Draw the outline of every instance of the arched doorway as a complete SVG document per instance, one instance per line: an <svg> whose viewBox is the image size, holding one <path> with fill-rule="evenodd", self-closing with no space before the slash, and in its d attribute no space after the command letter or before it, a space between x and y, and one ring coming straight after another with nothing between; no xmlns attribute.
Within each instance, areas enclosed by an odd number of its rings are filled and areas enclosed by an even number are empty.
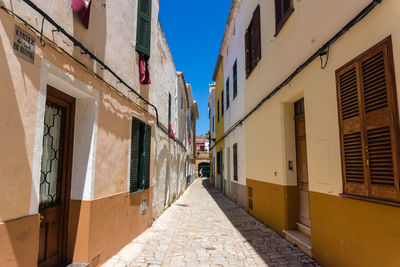
<svg viewBox="0 0 400 267"><path fill-rule="evenodd" d="M202 169L203 177L210 177L210 163L208 162L203 162L198 164L198 177L202 177L201 176L200 172Z"/></svg>

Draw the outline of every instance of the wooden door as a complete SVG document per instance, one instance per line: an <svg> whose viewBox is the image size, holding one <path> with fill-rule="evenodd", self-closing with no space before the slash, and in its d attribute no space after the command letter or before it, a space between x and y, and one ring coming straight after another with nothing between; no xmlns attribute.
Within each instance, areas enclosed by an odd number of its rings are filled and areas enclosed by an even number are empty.
<svg viewBox="0 0 400 267"><path fill-rule="evenodd" d="M227 162L226 160L227 166L227 192L226 192L229 197L231 194L231 173L230 156L230 149L228 146L227 150L226 155Z"/></svg>
<svg viewBox="0 0 400 267"><path fill-rule="evenodd" d="M306 129L304 109L304 99L302 99L295 103L295 120L296 142L297 173L298 185L299 215L299 222L307 226L310 226L309 196L308 172L307 157L306 133Z"/></svg>
<svg viewBox="0 0 400 267"><path fill-rule="evenodd" d="M38 261L38 266L62 266L66 265L67 231L68 222L67 217L69 204L73 134L73 128L75 101L73 98L51 87L48 87L44 124L43 141L43 150L41 166L40 193L40 203L39 210L41 223L40 224L39 250Z"/></svg>

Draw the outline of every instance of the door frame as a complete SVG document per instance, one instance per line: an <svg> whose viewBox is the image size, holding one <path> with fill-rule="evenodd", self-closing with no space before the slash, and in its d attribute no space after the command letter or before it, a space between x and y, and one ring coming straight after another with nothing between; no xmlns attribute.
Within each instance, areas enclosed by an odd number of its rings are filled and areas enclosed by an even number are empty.
<svg viewBox="0 0 400 267"><path fill-rule="evenodd" d="M61 245L61 264L67 265L68 261L68 235L69 213L71 194L72 168L73 156L74 131L75 121L76 99L47 84L47 89L45 105L49 102L65 107L67 109L66 120L64 126L65 130L63 133L63 140L64 144L63 151L62 167L63 175L60 193L61 195L62 217L60 231L61 240L59 242ZM39 214L40 212L40 203L39 205ZM44 262L43 266L47 266ZM40 243L40 236L39 241Z"/></svg>

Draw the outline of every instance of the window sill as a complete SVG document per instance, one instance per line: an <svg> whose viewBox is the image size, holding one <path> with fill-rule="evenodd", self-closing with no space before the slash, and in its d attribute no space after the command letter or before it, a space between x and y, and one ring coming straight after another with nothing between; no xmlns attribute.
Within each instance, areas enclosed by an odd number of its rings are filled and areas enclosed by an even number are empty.
<svg viewBox="0 0 400 267"><path fill-rule="evenodd" d="M136 195L144 192L150 189L150 187L145 189L141 189L139 190L134 192L130 192L130 196Z"/></svg>
<svg viewBox="0 0 400 267"><path fill-rule="evenodd" d="M376 204L380 204L382 205L396 207L400 207L400 203L387 200L377 199L368 197L353 195L343 193L339 195L340 197L350 199L362 201L368 202Z"/></svg>

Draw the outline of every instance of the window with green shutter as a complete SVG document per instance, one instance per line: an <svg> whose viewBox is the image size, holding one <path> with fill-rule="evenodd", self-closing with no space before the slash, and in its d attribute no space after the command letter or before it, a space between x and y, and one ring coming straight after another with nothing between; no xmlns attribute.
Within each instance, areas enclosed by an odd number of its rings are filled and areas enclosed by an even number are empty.
<svg viewBox="0 0 400 267"><path fill-rule="evenodd" d="M138 0L137 26L136 48L137 52L141 53L145 55L150 56L151 33L151 20L152 4L152 0Z"/></svg>
<svg viewBox="0 0 400 267"><path fill-rule="evenodd" d="M130 172L130 193L144 190L149 188L150 182L150 167L151 145L151 127L148 125L133 117L132 120L131 147Z"/></svg>

